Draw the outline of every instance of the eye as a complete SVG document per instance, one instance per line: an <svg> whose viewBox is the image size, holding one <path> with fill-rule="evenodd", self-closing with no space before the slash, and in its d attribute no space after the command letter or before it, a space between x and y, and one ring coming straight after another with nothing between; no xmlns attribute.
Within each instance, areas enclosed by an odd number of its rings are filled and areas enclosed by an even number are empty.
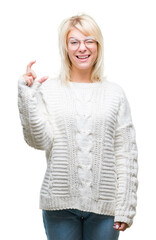
<svg viewBox="0 0 156 240"><path fill-rule="evenodd" d="M86 43L89 44L95 43L95 41L93 40L87 40Z"/></svg>
<svg viewBox="0 0 156 240"><path fill-rule="evenodd" d="M74 45L78 44L78 41L70 41L70 44Z"/></svg>

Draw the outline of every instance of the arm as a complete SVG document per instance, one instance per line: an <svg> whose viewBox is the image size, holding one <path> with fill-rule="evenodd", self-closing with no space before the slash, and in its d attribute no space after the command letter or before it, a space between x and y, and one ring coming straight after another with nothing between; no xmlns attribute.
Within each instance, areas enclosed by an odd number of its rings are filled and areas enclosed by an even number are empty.
<svg viewBox="0 0 156 240"><path fill-rule="evenodd" d="M40 91L41 83L37 81L34 81L33 85L30 87L25 84L24 77L22 76L21 75L18 81L18 103L19 113L23 130L24 138L28 145L29 145L34 148L42 150L46 150L50 148L52 146L53 138L53 133L51 123L49 119L49 116L45 105Z"/></svg>
<svg viewBox="0 0 156 240"><path fill-rule="evenodd" d="M138 170L138 165L137 160L138 154L136 142L135 129L132 122L130 107L125 95L122 90L122 95L120 103L120 106L117 118L117 123L115 141L115 155L116 159L117 181L117 190L116 205L115 218L115 222L122 222L127 223L130 227L133 222L133 218L136 212L137 198L136 194L138 186L137 174Z"/></svg>

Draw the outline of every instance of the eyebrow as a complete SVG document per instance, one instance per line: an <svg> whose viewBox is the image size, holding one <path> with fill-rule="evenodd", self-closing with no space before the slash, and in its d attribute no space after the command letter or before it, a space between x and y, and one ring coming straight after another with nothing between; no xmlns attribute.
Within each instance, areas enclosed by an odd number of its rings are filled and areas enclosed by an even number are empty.
<svg viewBox="0 0 156 240"><path fill-rule="evenodd" d="M91 36L89 36L85 38L85 40L89 40L90 39L95 40L95 38ZM77 38L72 37L68 38L71 40L71 39L78 40Z"/></svg>

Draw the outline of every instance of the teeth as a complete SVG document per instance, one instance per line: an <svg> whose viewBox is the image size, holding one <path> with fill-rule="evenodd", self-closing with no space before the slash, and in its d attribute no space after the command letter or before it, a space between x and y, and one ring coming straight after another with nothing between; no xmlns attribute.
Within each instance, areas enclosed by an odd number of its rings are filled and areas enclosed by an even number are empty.
<svg viewBox="0 0 156 240"><path fill-rule="evenodd" d="M76 56L81 59L88 58L90 56L86 55L88 56L82 56L84 57Z"/></svg>

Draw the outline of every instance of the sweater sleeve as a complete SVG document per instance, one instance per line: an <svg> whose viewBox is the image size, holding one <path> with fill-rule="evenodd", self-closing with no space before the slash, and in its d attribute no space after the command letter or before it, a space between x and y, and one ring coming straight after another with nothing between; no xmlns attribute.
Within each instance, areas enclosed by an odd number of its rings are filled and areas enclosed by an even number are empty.
<svg viewBox="0 0 156 240"><path fill-rule="evenodd" d="M137 196L138 181L137 177L138 169L138 164L137 159L138 155L135 130L132 120L130 107L127 99L123 90L122 91L122 95L119 109L117 119L117 124L115 138L115 155L116 159L117 181L117 192L116 201L115 218L114 222L124 222L131 226L133 222L133 218L136 214Z"/></svg>
<svg viewBox="0 0 156 240"><path fill-rule="evenodd" d="M25 84L25 81L23 76L21 75L18 80L18 104L19 114L23 131L24 138L27 144L32 147L36 149L43 150L47 150L52 146L53 140L53 134L52 127L46 107L46 105L42 97L42 95L40 89L42 84L37 81L34 81L33 85L30 87Z"/></svg>

